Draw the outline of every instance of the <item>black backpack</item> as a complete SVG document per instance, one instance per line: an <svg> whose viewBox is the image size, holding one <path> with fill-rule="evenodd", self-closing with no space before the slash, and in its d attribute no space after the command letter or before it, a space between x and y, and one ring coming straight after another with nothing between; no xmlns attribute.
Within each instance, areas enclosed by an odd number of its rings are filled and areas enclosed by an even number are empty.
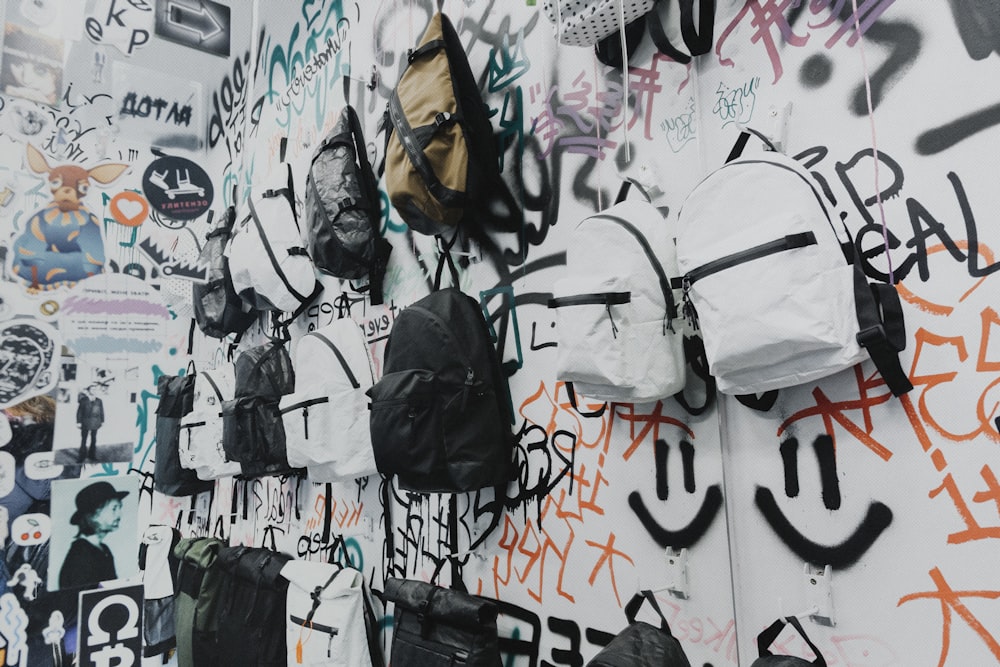
<svg viewBox="0 0 1000 667"><path fill-rule="evenodd" d="M222 402L223 430L223 447L228 459L241 463L241 477L246 479L299 472L290 468L287 459L284 428L279 408L281 397L294 391L295 377L291 359L283 340L274 339L242 352L237 358L235 364L235 386L234 399Z"/></svg>
<svg viewBox="0 0 1000 667"><path fill-rule="evenodd" d="M190 372L184 375L175 376L165 375L160 376L157 383L159 402L157 407L155 460L154 465L154 490L169 496L189 496L213 489L214 483L200 480L194 470L186 469L181 466L179 456L180 426L181 418L190 412L193 406L194 384L194 374Z"/></svg>
<svg viewBox="0 0 1000 667"><path fill-rule="evenodd" d="M376 178L368 159L366 144L359 119L353 107L347 104L334 128L314 152L306 183L305 212L310 254L317 269L332 276L352 280L368 275L371 304L383 304L383 280L391 248L389 242L380 236L382 201Z"/></svg>
<svg viewBox="0 0 1000 667"><path fill-rule="evenodd" d="M219 664L252 667L284 667L289 659L286 647L286 599L288 583L279 573L291 556L260 548L237 546L224 548L220 551L218 562L224 574L220 601L217 609L218 615L217 649L221 659Z"/></svg>
<svg viewBox="0 0 1000 667"><path fill-rule="evenodd" d="M208 233L199 258L200 264L207 267L207 280L203 283L193 282L192 292L195 320L199 328L205 335L220 339L230 334L242 334L255 320L260 313L242 300L233 287L227 259L224 253L236 218L236 208L230 205L226 210L217 226Z"/></svg>
<svg viewBox="0 0 1000 667"><path fill-rule="evenodd" d="M435 291L399 312L386 344L383 377L367 392L372 400L370 418L373 449L378 470L385 475L397 475L400 488L421 492L461 492L501 485L511 480L513 443L507 387L489 331L478 302L454 287Z"/></svg>
<svg viewBox="0 0 1000 667"><path fill-rule="evenodd" d="M786 618L779 618L759 634L757 640L759 657L752 663L751 667L826 667L826 660L814 642L809 638L799 620L794 615ZM791 625L814 653L815 657L811 662L795 656L777 655L771 652L772 646L787 624Z"/></svg>
<svg viewBox="0 0 1000 667"><path fill-rule="evenodd" d="M635 594L626 605L625 610L628 625L620 632L588 663L586 667L692 667L679 641L674 637L654 595L650 590L644 590ZM636 619L638 609L647 601L661 621L658 627Z"/></svg>

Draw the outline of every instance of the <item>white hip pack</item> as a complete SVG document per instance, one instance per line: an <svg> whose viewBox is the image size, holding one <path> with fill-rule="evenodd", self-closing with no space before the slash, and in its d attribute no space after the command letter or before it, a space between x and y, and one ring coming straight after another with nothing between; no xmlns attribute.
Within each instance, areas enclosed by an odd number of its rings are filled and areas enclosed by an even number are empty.
<svg viewBox="0 0 1000 667"><path fill-rule="evenodd" d="M297 312L311 302L321 288L316 276L313 263L302 242L294 205L294 195L290 165L283 162L272 181L253 191L247 202L247 209L235 225L226 253L234 289L246 301L261 310Z"/></svg>
<svg viewBox="0 0 1000 667"><path fill-rule="evenodd" d="M678 329L679 282L674 245L662 214L648 201L624 201L579 223L567 252L567 273L555 283L549 307L556 309L558 348L556 379L574 383L574 390L584 396L608 401L643 402L669 397L684 389L686 374L682 336Z"/></svg>
<svg viewBox="0 0 1000 667"><path fill-rule="evenodd" d="M558 38L561 43L574 46L591 46L608 36L624 28L620 20L623 11L626 25L645 15L654 8L656 0L544 0L543 9L549 21L555 24Z"/></svg>
<svg viewBox="0 0 1000 667"><path fill-rule="evenodd" d="M181 421L179 447L179 456L182 467L194 470L201 480L210 480L240 474L240 463L227 460L223 447L223 424L221 414L222 402L233 398L235 385L234 369L232 364L223 364L216 370L198 372L195 377L193 408Z"/></svg>
<svg viewBox="0 0 1000 667"><path fill-rule="evenodd" d="M679 214L677 246L679 268L684 275L685 310L691 305L704 341L710 371L723 394L751 394L805 383L853 366L870 356L891 390L898 396L912 388L897 357L905 345L902 311L895 287L867 281L851 239L840 240L820 192L807 171L794 160L772 150L753 157L735 159L749 135L744 133L729 161L698 184L688 196Z"/></svg>
<svg viewBox="0 0 1000 667"><path fill-rule="evenodd" d="M306 468L311 482L345 481L377 473L371 441L367 391L374 383L374 373L365 337L355 321L345 318L303 336L298 342L296 350L296 380L299 390L282 398L280 408L285 431L287 460L293 468Z"/></svg>
<svg viewBox="0 0 1000 667"><path fill-rule="evenodd" d="M288 654L287 664L330 667L380 667L384 664L381 647L377 640L378 626L363 576L359 571L330 564L298 560L291 560L282 567L281 575L288 580L286 639Z"/></svg>

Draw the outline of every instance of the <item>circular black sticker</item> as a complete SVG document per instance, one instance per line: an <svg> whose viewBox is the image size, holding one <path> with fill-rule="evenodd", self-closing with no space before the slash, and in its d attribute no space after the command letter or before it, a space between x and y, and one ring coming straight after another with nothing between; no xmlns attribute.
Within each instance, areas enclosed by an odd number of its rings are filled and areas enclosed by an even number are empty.
<svg viewBox="0 0 1000 667"><path fill-rule="evenodd" d="M169 218L187 220L199 217L210 209L213 199L213 186L207 173L196 163L185 158L173 156L165 156L157 159L150 164L143 176L143 191L151 206L156 210Z"/></svg>

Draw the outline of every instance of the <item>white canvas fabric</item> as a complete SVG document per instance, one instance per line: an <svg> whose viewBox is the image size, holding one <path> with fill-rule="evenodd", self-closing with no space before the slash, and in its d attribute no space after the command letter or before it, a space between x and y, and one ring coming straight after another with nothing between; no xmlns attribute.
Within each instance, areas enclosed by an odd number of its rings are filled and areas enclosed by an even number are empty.
<svg viewBox="0 0 1000 667"><path fill-rule="evenodd" d="M575 46L591 46L613 33L620 31L623 27L620 22L620 13L623 8L626 25L643 16L652 10L656 0L544 0L543 9L549 21L555 25L555 31L560 43Z"/></svg>
<svg viewBox="0 0 1000 667"><path fill-rule="evenodd" d="M182 468L194 469L199 479L208 480L239 474L241 469L238 462L227 460L223 447L223 422L221 414L222 402L233 398L235 387L234 365L224 364L214 370L198 372L195 377L193 408L180 422L179 457Z"/></svg>
<svg viewBox="0 0 1000 667"><path fill-rule="evenodd" d="M291 559L280 572L288 581L286 638L289 666L358 667L372 667L373 663L365 623L365 598L368 594L364 584L364 577L359 571L330 564ZM382 664L382 660L375 660L376 667Z"/></svg>
<svg viewBox="0 0 1000 667"><path fill-rule="evenodd" d="M317 283L314 265L303 245L293 204L294 196L291 190L290 164L283 163L272 178L253 190L234 227L226 253L234 288L239 295L259 309L292 312L310 300Z"/></svg>
<svg viewBox="0 0 1000 667"><path fill-rule="evenodd" d="M794 160L775 151L731 161L705 178L688 196L679 214L677 243L679 268L690 284L687 294L696 311L711 372L720 391L729 394L750 394L806 383L847 368L869 357L856 340L859 328L855 307L855 279L853 267L847 262L838 235L811 175Z"/></svg>
<svg viewBox="0 0 1000 667"><path fill-rule="evenodd" d="M282 398L280 406L285 432L287 459L292 468L306 468L311 482L345 481L377 473L371 441L367 391L374 383L374 372L366 340L359 326L351 318L345 318L303 336L298 342L295 354L296 385L299 390Z"/></svg>
<svg viewBox="0 0 1000 667"><path fill-rule="evenodd" d="M645 201L627 200L580 222L567 249L567 274L555 283L550 307L555 308L558 343L557 379L574 383L576 392L590 398L623 402L647 402L671 396L684 388L686 371L679 314L680 292L670 284L678 275L673 241L665 219L655 206Z"/></svg>

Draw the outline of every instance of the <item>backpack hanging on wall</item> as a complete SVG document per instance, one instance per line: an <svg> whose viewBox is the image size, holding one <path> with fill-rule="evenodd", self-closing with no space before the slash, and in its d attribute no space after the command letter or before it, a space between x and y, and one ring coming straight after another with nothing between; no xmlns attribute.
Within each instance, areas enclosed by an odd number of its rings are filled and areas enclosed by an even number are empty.
<svg viewBox="0 0 1000 667"><path fill-rule="evenodd" d="M497 622L499 609L496 603L489 599L415 580L390 578L385 581L384 598L394 604L394 627L389 663L393 667L501 667Z"/></svg>
<svg viewBox="0 0 1000 667"><path fill-rule="evenodd" d="M193 403L193 409L180 421L179 456L182 467L194 470L199 479L209 480L240 474L240 463L226 459L223 441L222 403L233 399L235 391L235 368L233 364L221 364L216 370L198 372L195 377Z"/></svg>
<svg viewBox="0 0 1000 667"><path fill-rule="evenodd" d="M827 664L819 649L808 636L798 619L792 615L784 619L779 619L759 634L757 640L759 656L750 667L826 667ZM815 657L811 662L794 656L776 655L771 652L771 647L787 623L793 627L813 652Z"/></svg>
<svg viewBox="0 0 1000 667"><path fill-rule="evenodd" d="M272 340L240 353L235 363L235 384L234 399L222 403L223 425L223 444L227 459L241 463L241 477L248 479L262 476L294 473L287 460L284 430L279 408L280 398L295 391L295 375L286 344L280 340Z"/></svg>
<svg viewBox="0 0 1000 667"><path fill-rule="evenodd" d="M173 496L190 496L212 489L212 484L199 480L195 472L181 467L179 453L180 429L181 419L192 410L193 403L194 375L192 371L184 375L177 376L161 375L157 382L159 402L157 407L155 460L154 465L154 489L163 494Z"/></svg>
<svg viewBox="0 0 1000 667"><path fill-rule="evenodd" d="M674 61L683 64L691 63L692 57L709 53L712 49L716 0L698 0L698 22L695 26L694 9L695 0L657 0L653 9L642 17L626 25L625 30L612 32L596 44L595 53L601 62L618 69L622 69L622 37L626 40L625 57L630 58L641 45L644 35L648 33L657 50ZM680 33L688 52L674 46L667 35L659 7L678 5Z"/></svg>
<svg viewBox="0 0 1000 667"><path fill-rule="evenodd" d="M173 551L180 539L180 533L170 526L152 525L145 530L139 549L139 567L143 574L143 657L150 657L163 654L176 647L175 617L176 613L176 572L178 563Z"/></svg>
<svg viewBox="0 0 1000 667"><path fill-rule="evenodd" d="M374 371L366 340L358 324L350 318L343 318L299 338L296 350L296 391L282 398L280 407L285 431L288 464L296 468L306 468L311 482L345 481L374 474L377 470L371 443L367 392L374 384Z"/></svg>
<svg viewBox="0 0 1000 667"><path fill-rule="evenodd" d="M291 556L262 548L235 546L222 548L219 553L218 564L223 573L223 584L217 610L219 617L217 642L220 664L244 667L282 667L287 664L284 623L288 582L280 573Z"/></svg>
<svg viewBox="0 0 1000 667"><path fill-rule="evenodd" d="M897 355L906 347L902 311L895 286L878 283L869 284L851 238L841 239L821 194L808 172L796 161L774 151L736 160L749 134L743 133L728 162L695 186L679 213L677 246L678 264L684 276L685 307L701 329L710 370L720 391L729 394L752 394L813 381L850 367L870 356L891 391L898 396L912 388Z"/></svg>
<svg viewBox="0 0 1000 667"><path fill-rule="evenodd" d="M303 664L333 667L383 667L385 663L379 637L379 623L375 615L370 592L360 571L331 564L298 560L290 560L280 572L288 580L285 630L289 665Z"/></svg>
<svg viewBox="0 0 1000 667"><path fill-rule="evenodd" d="M217 562L219 550L226 544L217 538L182 538L174 548L173 553L178 562L176 611L175 615L178 667L216 667L219 663L216 643L218 626L217 608L219 603L224 576Z"/></svg>
<svg viewBox="0 0 1000 667"><path fill-rule="evenodd" d="M333 129L314 152L306 183L305 200L305 221L310 254L318 270L336 277L353 280L368 276L371 304L383 304L383 280L391 250L389 242L380 235L382 201L375 175L370 164L360 121L353 107L346 105Z"/></svg>
<svg viewBox="0 0 1000 667"><path fill-rule="evenodd" d="M258 312L240 297L234 288L228 261L225 252L236 218L236 208L230 205L225 211L217 226L206 235L206 242L199 257L199 263L207 268L206 283L192 282L193 308L197 325L204 334L216 338L222 338L230 334L242 334L256 319Z"/></svg>
<svg viewBox="0 0 1000 667"><path fill-rule="evenodd" d="M623 200L629 186L626 182L615 205L578 223L568 249L566 275L555 283L549 307L556 309L558 346L556 379L573 383L575 391L590 398L624 402L644 402L668 397L684 389L686 368L678 307L681 295L672 285L679 283L675 250L666 222L659 210L647 201Z"/></svg>
<svg viewBox="0 0 1000 667"><path fill-rule="evenodd" d="M615 636L609 644L587 663L587 667L692 667L680 643L672 634L668 623L651 591L645 590L638 593L626 604L625 611L629 625ZM659 627L636 619L638 611L643 602L648 602L661 621Z"/></svg>
<svg viewBox="0 0 1000 667"><path fill-rule="evenodd" d="M313 263L302 243L295 205L295 198L290 164L282 162L270 179L251 192L244 215L238 222L226 251L234 287L242 298L260 310L287 312L296 315L314 299L322 288L316 277Z"/></svg>
<svg viewBox="0 0 1000 667"><path fill-rule="evenodd" d="M393 206L413 231L434 236L454 229L467 214L489 207L503 191L493 132L482 96L470 68L464 48L447 15L438 12L432 18L417 48L409 51L408 64L390 98L387 117L390 124L385 151L385 186Z"/></svg>
<svg viewBox="0 0 1000 667"><path fill-rule="evenodd" d="M400 488L422 492L463 492L507 483L513 476L513 440L507 390L487 324L477 302L454 287L435 291L399 312L386 344L382 378L368 391L372 400L370 420L373 449L378 470L385 475L397 475Z"/></svg>
<svg viewBox="0 0 1000 667"><path fill-rule="evenodd" d="M592 46L612 34L620 31L623 26L631 23L649 13L654 7L656 0L543 0L543 10L548 20L554 24L557 37L560 43L573 46ZM624 25L621 21L621 12L624 12Z"/></svg>

